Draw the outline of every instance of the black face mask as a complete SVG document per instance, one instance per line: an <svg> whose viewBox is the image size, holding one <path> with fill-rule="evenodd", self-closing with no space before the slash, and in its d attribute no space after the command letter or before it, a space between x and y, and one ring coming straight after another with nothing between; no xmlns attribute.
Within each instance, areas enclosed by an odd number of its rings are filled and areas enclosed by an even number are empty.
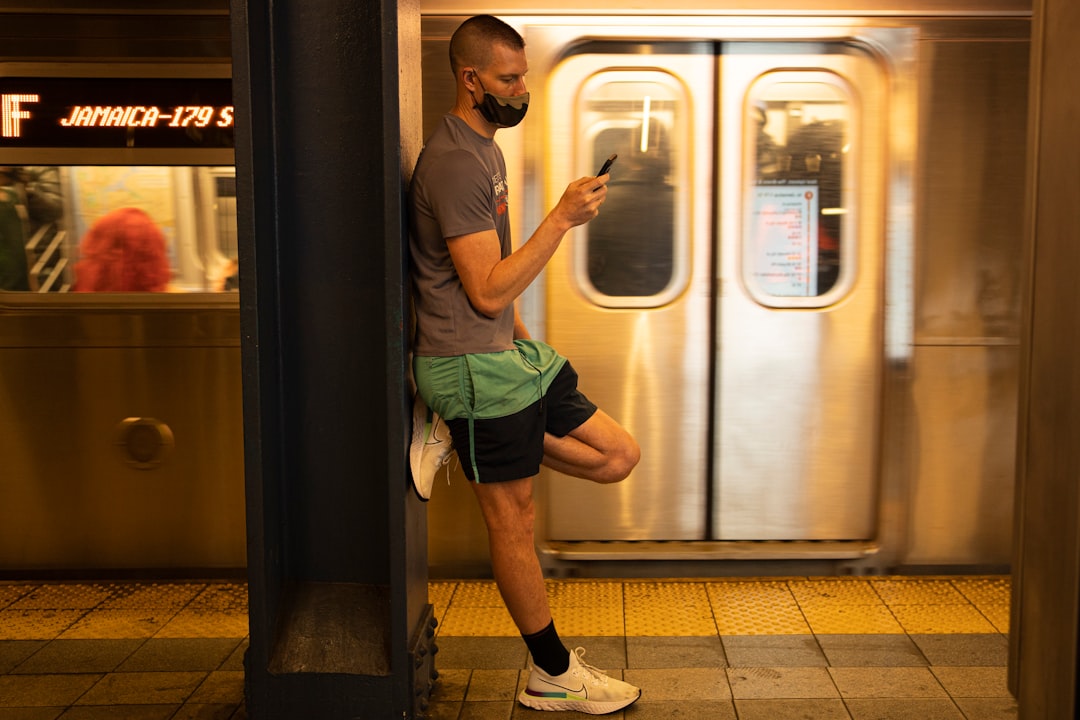
<svg viewBox="0 0 1080 720"><path fill-rule="evenodd" d="M486 120L497 127L506 128L515 126L523 120L528 108L530 97L528 92L521 95L509 97L493 95L485 90L478 76L474 76L484 93L483 103L473 105Z"/></svg>

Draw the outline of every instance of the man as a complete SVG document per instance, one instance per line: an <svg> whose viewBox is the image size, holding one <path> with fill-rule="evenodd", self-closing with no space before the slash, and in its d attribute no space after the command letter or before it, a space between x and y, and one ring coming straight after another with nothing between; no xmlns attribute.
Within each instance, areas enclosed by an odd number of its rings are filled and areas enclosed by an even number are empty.
<svg viewBox="0 0 1080 720"><path fill-rule="evenodd" d="M531 340L513 304L548 262L568 231L594 218L606 196L608 175L573 181L527 242L511 253L508 186L502 153L493 140L497 129L518 124L528 108L524 41L510 26L491 16L477 16L464 22L451 38L450 57L456 84L456 103L429 139L417 163L410 191L412 280L416 325L413 369L418 391L412 458L414 482L421 497L427 498L435 470L446 462L452 448L445 435L447 427L488 529L494 577L505 603L532 656L533 668L518 701L530 708L604 714L636 701L641 691L581 662L582 648L569 653L556 632L534 543L532 483L541 463L560 472L603 484L623 480L639 460L640 450L630 434L577 391L577 376L568 362L547 345ZM425 402L434 412L425 425Z"/></svg>

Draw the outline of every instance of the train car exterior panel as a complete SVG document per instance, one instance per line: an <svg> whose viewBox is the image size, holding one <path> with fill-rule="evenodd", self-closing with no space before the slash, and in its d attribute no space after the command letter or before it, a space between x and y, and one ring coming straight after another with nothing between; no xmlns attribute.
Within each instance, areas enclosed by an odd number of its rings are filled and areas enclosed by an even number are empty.
<svg viewBox="0 0 1080 720"><path fill-rule="evenodd" d="M905 563L918 566L939 567L960 565L1005 567L1011 562L1015 445L1011 440L1016 432L1018 347L1006 346L916 347L911 397L911 440L907 446L912 458L912 478L909 490L908 527L909 546L904 550Z"/></svg>
<svg viewBox="0 0 1080 720"><path fill-rule="evenodd" d="M244 495L242 481L242 419L235 367L239 364L239 347L141 346L99 344L90 348L0 348L2 400L5 414L19 419L0 438L0 451L5 459L4 502L0 507L0 568L28 570L82 568L233 568L245 565Z"/></svg>
<svg viewBox="0 0 1080 720"><path fill-rule="evenodd" d="M684 3L661 12L597 1L585 8L429 0L422 7L425 135L454 99L446 52L451 33L467 15L487 11L509 20L527 39L534 106L522 127L500 133L513 198L515 242L523 242L571 179L593 173L607 154L619 152L603 219L574 231L520 304L530 330L570 356L589 395L636 434L646 452L634 475L620 486L595 488L546 472L538 483L538 542L551 569L584 573L713 572L768 571L761 563L787 559L820 570L1008 564L1015 433L1029 4L1015 0L815 3L787 0L756 10L725 0ZM0 521L0 569L240 568L245 560L238 295L219 284L236 254L231 149L14 147L0 143L0 166L57 168L64 181L65 216L35 249L42 273L59 282L42 293L0 292L0 455L5 461ZM46 2L38 10L0 10L0 77L228 79L228 14L224 2L176 3L158 9L120 3L107 12ZM44 256L55 245L73 262L110 174L93 168L125 168L164 195L179 293L68 295L70 272ZM454 469L428 506L431 574L484 574L488 561L486 533L464 476ZM791 253L819 270L804 288L766 262L752 231L774 189L809 202L804 229L834 233L831 245ZM619 219L642 231L644 214L668 229L636 233L664 241L634 245ZM812 123L824 132L809 149L797 142ZM627 211L617 208L620 192L638 202ZM826 166L840 184L825 187Z"/></svg>

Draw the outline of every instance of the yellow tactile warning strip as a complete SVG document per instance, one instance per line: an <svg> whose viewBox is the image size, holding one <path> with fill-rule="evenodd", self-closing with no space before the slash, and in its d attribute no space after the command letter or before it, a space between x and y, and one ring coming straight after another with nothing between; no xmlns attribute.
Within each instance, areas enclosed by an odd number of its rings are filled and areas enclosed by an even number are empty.
<svg viewBox="0 0 1080 720"><path fill-rule="evenodd" d="M625 616L627 636L712 636L717 634L711 606L704 583L647 582L647 583L625 583Z"/></svg>
<svg viewBox="0 0 1080 720"><path fill-rule="evenodd" d="M729 581L708 583L706 587L709 594L719 635L768 635L811 634L805 617L786 582Z"/></svg>
<svg viewBox="0 0 1080 720"><path fill-rule="evenodd" d="M30 640L73 639L244 637L248 636L247 587L243 582L167 583L84 583L0 584L0 640Z"/></svg>
<svg viewBox="0 0 1080 720"><path fill-rule="evenodd" d="M1005 633L1008 629L1009 578L1005 577L858 577L625 581L547 580L548 596L561 634L568 636L683 636L740 635ZM443 636L514 636L518 634L492 582L432 583L431 597Z"/></svg>
<svg viewBox="0 0 1080 720"><path fill-rule="evenodd" d="M562 636L688 637L721 635L916 634L1008 633L1010 584L1008 576L904 577L706 579L694 580L547 580L547 595ZM247 637L247 586L241 582L165 582L151 583L0 583L0 640ZM435 581L428 586L441 637L513 637L519 635L492 581Z"/></svg>

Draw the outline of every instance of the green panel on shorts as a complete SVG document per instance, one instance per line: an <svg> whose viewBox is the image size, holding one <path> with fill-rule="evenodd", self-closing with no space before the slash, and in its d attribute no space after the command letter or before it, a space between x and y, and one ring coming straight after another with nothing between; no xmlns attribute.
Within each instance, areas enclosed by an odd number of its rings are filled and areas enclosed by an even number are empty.
<svg viewBox="0 0 1080 720"><path fill-rule="evenodd" d="M520 411L541 399L566 360L552 348L541 342L530 340L516 340L516 349L499 352L448 357L415 357L413 363L417 386L428 405L446 420L461 418L486 419L504 417Z"/></svg>

